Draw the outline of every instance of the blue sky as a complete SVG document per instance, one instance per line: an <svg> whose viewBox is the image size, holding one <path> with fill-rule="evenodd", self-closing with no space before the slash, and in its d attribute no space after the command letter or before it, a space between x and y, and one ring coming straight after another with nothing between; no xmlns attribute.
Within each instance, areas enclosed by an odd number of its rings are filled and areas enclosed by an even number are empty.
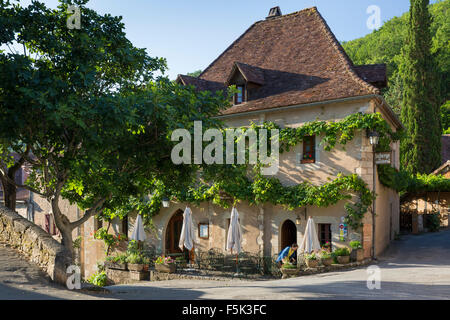
<svg viewBox="0 0 450 320"><path fill-rule="evenodd" d="M229 0L225 1L211 0L96 0L92 0L88 3L89 7L101 13L109 13L113 15L122 15L128 37L136 47L146 48L151 56L166 57L169 68L168 74L171 79L175 78L177 74L184 74L200 69L204 69L253 23L266 17L271 7L279 5L283 14L291 13L309 7L316 6L329 25L339 41L350 40L363 36L371 32L366 26L366 22L369 17L365 10L371 5L377 5L381 10L381 20L385 21L395 16L399 16L409 10L409 0L266 0ZM57 0L40 0L50 7L56 7ZM21 0L21 4L26 5L30 0Z"/></svg>

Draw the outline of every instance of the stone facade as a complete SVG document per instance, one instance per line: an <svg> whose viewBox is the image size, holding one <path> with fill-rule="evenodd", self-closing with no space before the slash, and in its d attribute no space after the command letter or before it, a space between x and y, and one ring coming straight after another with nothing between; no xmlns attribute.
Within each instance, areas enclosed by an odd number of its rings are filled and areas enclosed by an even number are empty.
<svg viewBox="0 0 450 320"><path fill-rule="evenodd" d="M42 229L24 218L17 213L10 210L0 205L0 241L5 242L17 249L26 257L36 264L48 274L52 280L62 284L66 284L67 276L67 267L72 263L69 255L65 248Z"/></svg>

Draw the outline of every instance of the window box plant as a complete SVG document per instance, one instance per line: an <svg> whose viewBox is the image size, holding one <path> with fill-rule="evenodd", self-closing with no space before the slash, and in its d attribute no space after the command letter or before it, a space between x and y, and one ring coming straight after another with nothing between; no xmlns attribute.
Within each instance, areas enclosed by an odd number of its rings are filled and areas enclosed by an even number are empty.
<svg viewBox="0 0 450 320"><path fill-rule="evenodd" d="M299 270L296 265L292 264L287 257L283 260L283 264L281 268L282 277L283 279L297 276L299 272Z"/></svg>
<svg viewBox="0 0 450 320"><path fill-rule="evenodd" d="M325 266L330 266L332 264L334 260L332 256L328 251L324 250L325 251L322 251L320 255L322 264Z"/></svg>
<svg viewBox="0 0 450 320"><path fill-rule="evenodd" d="M341 264L346 264L350 262L350 253L348 249L349 248L344 247L335 250L335 254L337 258L338 263Z"/></svg>
<svg viewBox="0 0 450 320"><path fill-rule="evenodd" d="M318 265L319 261L319 257L314 253L310 254L306 254L305 257L306 264L308 268L316 268Z"/></svg>
<svg viewBox="0 0 450 320"><path fill-rule="evenodd" d="M131 271L135 271L140 272L144 271L146 264L148 270L149 259L137 253L133 253L127 256L127 265L129 270Z"/></svg>
<svg viewBox="0 0 450 320"><path fill-rule="evenodd" d="M170 257L159 256L155 261L155 267L156 271L166 273L173 273L176 271L176 267L175 260Z"/></svg>
<svg viewBox="0 0 450 320"><path fill-rule="evenodd" d="M350 260L352 261L356 261L360 262L360 261L364 260L364 252L361 244L360 241L351 241L349 244L352 249L350 256Z"/></svg>
<svg viewBox="0 0 450 320"><path fill-rule="evenodd" d="M123 270L127 270L127 258L126 254L121 254L119 255L106 257L105 263L105 267L111 269Z"/></svg>

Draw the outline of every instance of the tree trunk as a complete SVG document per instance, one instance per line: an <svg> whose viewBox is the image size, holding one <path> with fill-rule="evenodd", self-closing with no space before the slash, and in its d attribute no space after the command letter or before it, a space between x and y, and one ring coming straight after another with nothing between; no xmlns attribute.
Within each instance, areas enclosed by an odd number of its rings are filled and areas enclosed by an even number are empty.
<svg viewBox="0 0 450 320"><path fill-rule="evenodd" d="M55 220L56 225L61 234L62 239L61 244L67 249L71 259L73 262L75 257L74 253L72 233L73 229L68 218L62 214L59 208L59 196L55 196L51 201L52 209Z"/></svg>
<svg viewBox="0 0 450 320"><path fill-rule="evenodd" d="M4 178L2 178L3 193L4 201L4 205L8 208L14 211L16 210L16 198L17 190L16 186L8 181ZM15 170L12 174L11 170L8 170L8 177L13 180L14 180Z"/></svg>

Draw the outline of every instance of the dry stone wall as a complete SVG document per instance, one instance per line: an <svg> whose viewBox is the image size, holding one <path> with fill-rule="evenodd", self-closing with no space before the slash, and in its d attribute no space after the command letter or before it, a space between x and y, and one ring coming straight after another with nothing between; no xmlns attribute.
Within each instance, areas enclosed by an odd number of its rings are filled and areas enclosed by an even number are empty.
<svg viewBox="0 0 450 320"><path fill-rule="evenodd" d="M41 228L21 216L17 213L1 205L0 206L0 242L4 242L19 250L24 256L37 265L47 273L53 281L66 285L67 275L67 268L71 263L70 255L64 247Z"/></svg>

